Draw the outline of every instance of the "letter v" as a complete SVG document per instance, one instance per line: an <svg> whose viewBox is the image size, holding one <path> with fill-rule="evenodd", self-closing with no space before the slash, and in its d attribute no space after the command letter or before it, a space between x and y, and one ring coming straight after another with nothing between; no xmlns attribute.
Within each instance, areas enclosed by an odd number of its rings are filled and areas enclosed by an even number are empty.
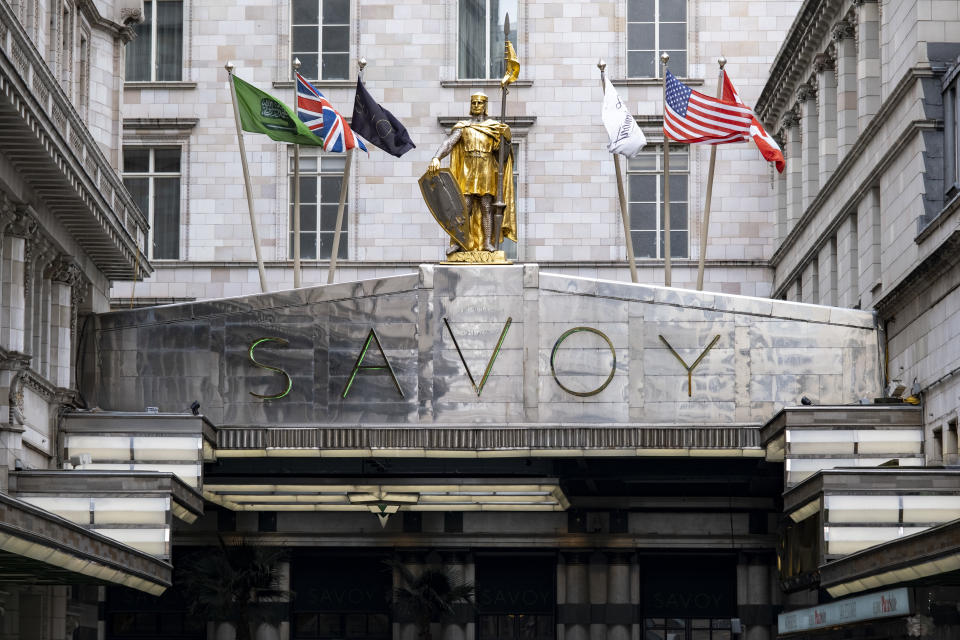
<svg viewBox="0 0 960 640"><path fill-rule="evenodd" d="M476 382L461 350L448 320L445 316L443 320L451 336L458 354L464 366L470 381L479 398L492 369L494 363L498 355L505 337L512 322L512 317L508 317L500 335L494 351L489 358L487 365L479 385Z"/></svg>

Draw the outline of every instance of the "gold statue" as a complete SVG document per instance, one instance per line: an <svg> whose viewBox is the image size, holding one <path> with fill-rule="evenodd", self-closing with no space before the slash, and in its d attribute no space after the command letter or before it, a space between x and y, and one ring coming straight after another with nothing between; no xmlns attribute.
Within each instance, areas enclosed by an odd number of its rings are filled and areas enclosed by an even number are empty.
<svg viewBox="0 0 960 640"><path fill-rule="evenodd" d="M456 123L447 139L443 142L428 167L427 175L435 175L440 169L440 160L449 154L451 158L450 169L466 200L466 244L462 246L451 237L448 256L460 251L498 251L504 236L516 242L516 216L513 177L513 157L510 146L511 134L509 126L487 116L488 97L481 92L471 95L470 110L471 119ZM503 172L502 194L504 206L499 208L493 201L498 194L498 156L502 143L507 144Z"/></svg>

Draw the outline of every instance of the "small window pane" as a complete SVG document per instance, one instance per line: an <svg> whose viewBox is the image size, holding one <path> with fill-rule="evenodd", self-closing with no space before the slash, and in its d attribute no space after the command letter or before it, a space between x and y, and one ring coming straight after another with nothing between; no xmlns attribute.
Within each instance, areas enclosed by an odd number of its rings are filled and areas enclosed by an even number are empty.
<svg viewBox="0 0 960 640"><path fill-rule="evenodd" d="M678 203L671 202L671 211L670 215L671 231L686 230L688 217L687 214L687 205Z"/></svg>
<svg viewBox="0 0 960 640"><path fill-rule="evenodd" d="M124 173L145 173L149 171L149 164L150 148L143 148L128 147L123 150L124 166Z"/></svg>
<svg viewBox="0 0 960 640"><path fill-rule="evenodd" d="M178 250L179 242L180 216L180 178L155 178L155 197L152 229L153 243L153 258L160 259L176 259L180 256Z"/></svg>
<svg viewBox="0 0 960 640"><path fill-rule="evenodd" d="M670 56L669 67L670 71L679 77L685 77L687 73L686 51L670 50L666 51Z"/></svg>
<svg viewBox="0 0 960 640"><path fill-rule="evenodd" d="M656 200L657 179L656 176L652 175L633 175L629 176L630 201L639 202L645 201L651 202ZM671 184L671 193L674 192Z"/></svg>
<svg viewBox="0 0 960 640"><path fill-rule="evenodd" d="M317 182L315 177L305 177L301 176L300 181L300 195L301 203L317 203Z"/></svg>
<svg viewBox="0 0 960 640"><path fill-rule="evenodd" d="M670 63L671 67L678 62L674 60L673 51L676 50L685 49L686 39L686 23L670 23L664 24L662 23L660 29L660 47L671 52L671 56Z"/></svg>
<svg viewBox="0 0 960 640"><path fill-rule="evenodd" d="M320 197L319 201L325 203L338 203L342 181L342 176L324 176L320 178Z"/></svg>
<svg viewBox="0 0 960 640"><path fill-rule="evenodd" d="M337 26L329 27L325 26L323 29L323 52L343 52L349 50L349 28L345 26Z"/></svg>
<svg viewBox="0 0 960 640"><path fill-rule="evenodd" d="M322 205L320 208L320 228L325 231L331 231L335 230L338 205L333 204L329 205ZM341 233L345 230L349 207L345 203L343 214L343 219L341 225Z"/></svg>
<svg viewBox="0 0 960 640"><path fill-rule="evenodd" d="M324 54L322 57L322 71L324 79L344 79L348 77L349 65L349 54L341 54Z"/></svg>
<svg viewBox="0 0 960 640"><path fill-rule="evenodd" d="M630 23L628 26L628 49L633 50L651 50L656 46L655 39L655 25L651 23Z"/></svg>
<svg viewBox="0 0 960 640"><path fill-rule="evenodd" d="M180 173L180 162L181 150L178 148L159 148L154 150L154 163L155 161L154 171L160 173Z"/></svg>
<svg viewBox="0 0 960 640"><path fill-rule="evenodd" d="M655 0L628 0L628 21L647 21L652 22L655 18ZM679 2L683 0L675 0Z"/></svg>
<svg viewBox="0 0 960 640"><path fill-rule="evenodd" d="M293 39L292 50L295 52L303 52L318 51L319 45L319 34L317 26L295 26L292 31L293 33Z"/></svg>
<svg viewBox="0 0 960 640"><path fill-rule="evenodd" d="M674 258L686 258L688 254L688 236L687 231L675 231L671 230L671 248L670 255Z"/></svg>
<svg viewBox="0 0 960 640"><path fill-rule="evenodd" d="M631 228L640 230L644 229L648 229L652 230L656 229L656 210L657 208L655 203L631 203L629 206Z"/></svg>
<svg viewBox="0 0 960 640"><path fill-rule="evenodd" d="M182 1L165 0L158 3L157 8L157 81L179 81L182 77L182 53L183 45L182 38L183 26L182 21Z"/></svg>
<svg viewBox="0 0 960 640"><path fill-rule="evenodd" d="M687 181L685 175L674 175L674 172L680 168L674 168L671 157L670 190L671 202L687 202ZM660 195L662 199L664 192L664 188L663 181L661 181L660 190Z"/></svg>
<svg viewBox="0 0 960 640"><path fill-rule="evenodd" d="M655 57L654 53L651 49L650 51L628 51L628 75L632 77L653 77L655 74Z"/></svg>
<svg viewBox="0 0 960 640"><path fill-rule="evenodd" d="M631 231L633 242L635 257L656 258L655 235L655 231Z"/></svg>
<svg viewBox="0 0 960 640"><path fill-rule="evenodd" d="M125 177L123 181L137 206L145 216L149 216L149 178L146 177L138 178Z"/></svg>
<svg viewBox="0 0 960 640"><path fill-rule="evenodd" d="M134 26L135 38L126 45L125 81L151 81L152 24L152 2L148 0L144 2L144 21Z"/></svg>
<svg viewBox="0 0 960 640"><path fill-rule="evenodd" d="M291 58L291 69L292 67L293 57L300 58L301 66L299 71L301 75L309 80L315 80L319 78L318 71L319 55L315 54L296 53L296 55Z"/></svg>
<svg viewBox="0 0 960 640"><path fill-rule="evenodd" d="M293 0L293 16L292 18L293 24L318 24L319 10L319 5L317 0Z"/></svg>
<svg viewBox="0 0 960 640"><path fill-rule="evenodd" d="M663 22L680 22L686 20L686 0L660 0L660 20Z"/></svg>
<svg viewBox="0 0 960 640"><path fill-rule="evenodd" d="M629 171L652 170L656 170L658 157L659 154L646 152L641 152L639 155L629 160L628 169Z"/></svg>
<svg viewBox="0 0 960 640"><path fill-rule="evenodd" d="M323 0L323 18L324 24L349 24L349 0Z"/></svg>
<svg viewBox="0 0 960 640"><path fill-rule="evenodd" d="M301 204L300 215L301 218L300 222L301 232L312 232L317 230L317 209L316 205L307 205ZM293 227L293 221L291 218L291 230ZM291 208L291 216L293 210Z"/></svg>
<svg viewBox="0 0 960 640"><path fill-rule="evenodd" d="M323 156L320 160L320 167L322 172L327 173L332 172L343 173L345 166L345 156L342 154L334 154L332 155ZM314 165L314 170L316 170L316 165Z"/></svg>

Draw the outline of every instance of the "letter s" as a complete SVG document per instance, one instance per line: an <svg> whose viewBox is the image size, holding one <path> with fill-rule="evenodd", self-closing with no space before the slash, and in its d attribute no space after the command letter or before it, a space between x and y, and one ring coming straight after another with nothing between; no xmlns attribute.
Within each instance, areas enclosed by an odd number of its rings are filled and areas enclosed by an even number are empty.
<svg viewBox="0 0 960 640"><path fill-rule="evenodd" d="M292 379L285 371L279 368L263 364L257 361L254 356L254 351L256 347L265 342L274 341L286 346L289 342L285 339L276 337L266 337L257 339L251 344L248 354L250 360L255 366L276 372L282 375L286 378L286 387L283 392L273 395L264 395L253 392L249 392L252 396L266 400L283 398L289 393L292 387Z"/></svg>

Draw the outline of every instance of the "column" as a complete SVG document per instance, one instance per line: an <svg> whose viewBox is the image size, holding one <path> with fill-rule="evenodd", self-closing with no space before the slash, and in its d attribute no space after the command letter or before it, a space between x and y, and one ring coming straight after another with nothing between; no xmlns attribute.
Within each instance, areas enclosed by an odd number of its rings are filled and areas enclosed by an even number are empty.
<svg viewBox="0 0 960 640"><path fill-rule="evenodd" d="M443 555L443 564L448 574L454 582L454 584L460 584L465 582L465 554L461 552L448 552ZM459 616L455 616L457 618L444 621L441 626L441 636L442 640L466 640L466 623L458 621Z"/></svg>
<svg viewBox="0 0 960 640"><path fill-rule="evenodd" d="M834 68L835 63L829 54L822 53L815 56L814 67L817 77L817 89L816 96L817 100L819 153L819 186L824 185L833 173L837 163L837 81Z"/></svg>
<svg viewBox="0 0 960 640"><path fill-rule="evenodd" d="M72 305L73 289L80 277L79 267L67 256L60 256L51 269L50 334L50 367L48 378L57 387L69 387L71 383L71 367L72 345L71 324L73 312Z"/></svg>
<svg viewBox="0 0 960 640"><path fill-rule="evenodd" d="M566 622L564 640L587 640L589 635L586 621L589 617L589 586L587 570L587 559L585 553L565 553L566 569L565 581L566 585L565 603L575 622Z"/></svg>
<svg viewBox="0 0 960 640"><path fill-rule="evenodd" d="M595 553L590 556L589 573L589 598L591 615L590 620L589 634L590 640L606 640L607 624L592 613L596 610L602 608L607 602L607 558L601 553Z"/></svg>
<svg viewBox="0 0 960 640"><path fill-rule="evenodd" d="M841 224L837 234L838 278L838 305L848 307L856 307L859 303L859 274L857 241L857 215L854 213L845 217Z"/></svg>
<svg viewBox="0 0 960 640"><path fill-rule="evenodd" d="M607 640L631 640L631 628L633 620L631 601L631 586L630 582L632 553L610 552L607 556L607 608L606 619L608 624L607 629Z"/></svg>
<svg viewBox="0 0 960 640"><path fill-rule="evenodd" d="M841 162L856 140L858 134L857 77L857 61L856 42L854 38L854 25L844 19L833 26L832 34L836 48L837 106L837 163Z"/></svg>
<svg viewBox="0 0 960 640"><path fill-rule="evenodd" d="M796 111L791 109L783 116L782 125L784 133L784 148L786 166L785 170L786 225L784 237L792 231L803 212L802 195L802 166L801 139L799 121Z"/></svg>
<svg viewBox="0 0 960 640"><path fill-rule="evenodd" d="M776 222L776 229L777 239L780 243L785 239L788 231L787 221L788 217L787 208L787 181L788 171L785 169L783 173L776 172L774 175L777 213ZM784 141L784 132L782 129L773 136L782 150L785 146Z"/></svg>
<svg viewBox="0 0 960 640"><path fill-rule="evenodd" d="M36 221L23 208L16 211L8 211L6 216L0 212L0 344L4 344L8 350L23 352L25 348L24 320L25 308L25 272L27 239L33 236L37 227Z"/></svg>
<svg viewBox="0 0 960 640"><path fill-rule="evenodd" d="M879 27L879 6L876 0L856 0L857 10L857 59L858 97L858 129L861 133L877 112L881 103L880 84L881 73Z"/></svg>
<svg viewBox="0 0 960 640"><path fill-rule="evenodd" d="M873 187L866 192L857 207L858 246L859 250L859 265L860 271L858 296L864 308L870 308L874 301L873 297L874 289L881 285L881 242L882 236L879 187Z"/></svg>
<svg viewBox="0 0 960 640"><path fill-rule="evenodd" d="M771 634L771 627L775 622L771 605L770 595L772 587L770 576L771 561L765 553L742 553L738 559L737 580L738 614L744 627L743 640L769 640L775 636Z"/></svg>
<svg viewBox="0 0 960 640"><path fill-rule="evenodd" d="M816 88L809 84L802 84L797 91L797 98L800 105L801 153L802 210L806 211L818 191L819 185L819 139Z"/></svg>

